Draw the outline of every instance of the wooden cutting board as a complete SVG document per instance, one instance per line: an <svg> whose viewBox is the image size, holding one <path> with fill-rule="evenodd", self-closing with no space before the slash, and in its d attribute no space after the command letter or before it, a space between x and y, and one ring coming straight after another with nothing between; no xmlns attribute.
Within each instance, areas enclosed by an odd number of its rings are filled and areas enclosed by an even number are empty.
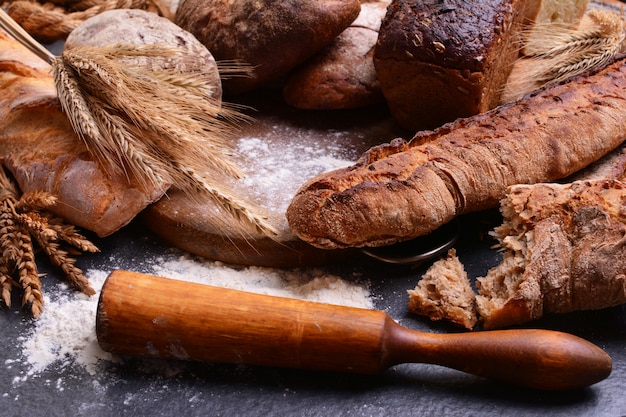
<svg viewBox="0 0 626 417"><path fill-rule="evenodd" d="M271 239L252 230L245 230L215 205L193 203L179 192L173 191L143 212L140 219L156 234L173 245L200 256L228 263L274 267L287 267L324 264L352 258L361 252L355 249L329 251L315 248L297 238L289 229L284 212L301 184L321 172L351 164L365 151L375 145L389 141L397 137L407 137L407 133L402 131L395 125L384 106L356 110L327 112L296 110L284 104L279 91L270 90L237 98L237 103L251 107L244 112L254 117L254 121L233 134L233 145L242 155L241 162L247 177L229 184L234 191L267 209L272 225L280 232L276 238Z"/></svg>

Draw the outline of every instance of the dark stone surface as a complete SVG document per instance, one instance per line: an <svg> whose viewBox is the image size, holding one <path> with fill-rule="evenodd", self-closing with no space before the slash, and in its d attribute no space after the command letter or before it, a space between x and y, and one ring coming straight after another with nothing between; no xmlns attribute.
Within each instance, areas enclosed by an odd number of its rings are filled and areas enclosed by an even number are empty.
<svg viewBox="0 0 626 417"><path fill-rule="evenodd" d="M83 367L70 363L58 363L35 375L28 375L29 366L20 362L20 335L34 327L33 321L16 307L0 310L3 347L0 351L0 402L3 416L227 416L231 415L348 416L494 416L508 415L529 416L625 416L626 409L626 307L620 306L604 310L547 317L528 326L567 331L596 343L612 356L615 368L609 378L586 389L572 392L541 392L512 387L434 365L408 364L396 366L377 376L346 375L206 363L177 363L128 358L120 363L102 362L97 374L91 375ZM376 307L384 310L406 327L435 332L456 331L447 325L428 322L410 315L406 309L406 290L413 287L428 264L413 268L387 265L366 261L359 265L339 265L328 268L339 274L344 270L362 269L376 297ZM80 268L106 268L113 256L118 265L129 268L149 255L165 251L169 248L136 223L110 237L97 241L103 252L99 254L82 256L79 261ZM488 247L493 243L484 233L499 221L497 213L481 213L463 219L457 250L471 277L482 275L498 261L498 254ZM49 271L44 290L55 292L58 275L41 264L39 269Z"/></svg>

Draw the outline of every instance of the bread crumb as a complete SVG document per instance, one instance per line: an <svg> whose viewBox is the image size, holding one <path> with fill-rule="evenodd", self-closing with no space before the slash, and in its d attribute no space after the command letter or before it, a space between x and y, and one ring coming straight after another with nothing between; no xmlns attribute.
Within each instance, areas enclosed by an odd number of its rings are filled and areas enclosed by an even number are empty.
<svg viewBox="0 0 626 417"><path fill-rule="evenodd" d="M478 320L475 302L475 295L467 274L462 264L456 255L455 249L450 249L446 257L435 262L426 272L413 290L408 290L409 298L408 308L411 312L428 317L432 320L448 320L469 330L473 329Z"/></svg>

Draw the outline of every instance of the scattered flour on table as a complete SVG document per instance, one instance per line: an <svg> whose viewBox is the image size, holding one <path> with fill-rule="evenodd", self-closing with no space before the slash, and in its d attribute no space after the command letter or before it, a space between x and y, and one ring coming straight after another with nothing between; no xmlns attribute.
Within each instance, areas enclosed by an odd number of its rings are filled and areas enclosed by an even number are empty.
<svg viewBox="0 0 626 417"><path fill-rule="evenodd" d="M44 311L29 334L18 339L28 369L22 379L37 375L49 368L64 369L74 365L82 366L92 375L97 373L99 361L116 361L112 355L100 349L96 339L95 322L99 293L109 272L114 269L128 269L160 276L270 295L299 298L313 301L373 309L373 301L367 286L354 280L345 280L328 273L323 268L306 268L295 270L281 270L257 267L230 267L217 262L199 259L177 252L176 256L168 254L157 258L133 263L132 267L123 264L112 255L107 265L100 270L88 270L84 272L98 294L91 297L72 291L63 284L44 293L45 301ZM275 212L284 212L289 202L303 181L320 173L350 165L360 154L338 143L345 133L340 131L325 131L323 144L312 141L309 134L296 129L283 132L277 125L264 137L242 137L237 142L237 151L247 156L242 167L245 174L242 185L256 201ZM277 143L272 138L277 135L289 135L289 143ZM6 364L11 367L16 360Z"/></svg>
<svg viewBox="0 0 626 417"><path fill-rule="evenodd" d="M323 268L308 268L284 270L256 267L231 267L221 263L178 254L163 256L143 263L136 271L176 279L270 295L304 299L313 301L371 309L373 305L373 299L366 285L355 280L346 280L328 273ZM101 270L86 270L85 274L98 294L91 297L70 290L61 283L52 296L46 295L44 312L36 322L30 334L21 338L21 349L29 368L24 377L35 376L50 366L64 368L74 365L82 366L92 375L96 373L99 361L116 361L115 357L101 349L97 342L95 330L96 309L100 291L109 271Z"/></svg>
<svg viewBox="0 0 626 417"><path fill-rule="evenodd" d="M241 181L244 188L249 192L251 197L272 212L284 212L293 197L303 181L324 172L348 166L354 163L355 156L340 145L322 145L307 138L302 138L291 132L292 142L276 144L272 140L272 135L265 138L255 137L245 137L238 139L236 150L247 157L241 163L245 176ZM335 132L328 135L342 135L344 132Z"/></svg>

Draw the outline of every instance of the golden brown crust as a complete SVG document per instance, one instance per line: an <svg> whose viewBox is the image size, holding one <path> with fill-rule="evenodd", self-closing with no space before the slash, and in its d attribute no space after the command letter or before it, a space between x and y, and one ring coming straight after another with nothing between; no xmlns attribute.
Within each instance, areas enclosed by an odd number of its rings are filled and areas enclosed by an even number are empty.
<svg viewBox="0 0 626 417"><path fill-rule="evenodd" d="M52 211L74 224L104 236L112 233L132 220L145 206L161 197L165 190L142 191L122 177L109 178L106 174L91 158L84 145L75 134L60 107L49 66L4 34L0 32L0 128L0 157L13 174L23 192L38 190L48 191L59 199Z"/></svg>
<svg viewBox="0 0 626 417"><path fill-rule="evenodd" d="M298 237L316 246L327 248L389 244L429 233L459 214L495 207L511 185L553 181L567 176L587 166L619 146L626 136L626 61L621 59L595 74L577 77L568 83L550 86L515 103L499 107L489 112L450 123L436 130L418 133L410 143L395 142L369 151L352 167L323 174L307 182L297 193L287 211L287 217L291 228Z"/></svg>
<svg viewBox="0 0 626 417"><path fill-rule="evenodd" d="M385 14L389 0L367 2L361 5L361 11L357 19L328 46L322 51L289 73L284 83L283 94L286 102L295 107L305 109L342 109L363 107L384 101L374 66L373 59L374 47L377 41L380 24Z"/></svg>

